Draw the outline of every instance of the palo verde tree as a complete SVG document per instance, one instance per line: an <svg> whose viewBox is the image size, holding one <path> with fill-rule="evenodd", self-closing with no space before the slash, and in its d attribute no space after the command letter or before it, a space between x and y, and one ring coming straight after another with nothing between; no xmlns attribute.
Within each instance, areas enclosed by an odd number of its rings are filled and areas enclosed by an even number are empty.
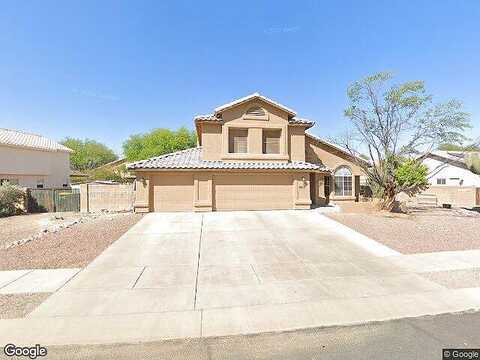
<svg viewBox="0 0 480 360"><path fill-rule="evenodd" d="M427 93L423 81L412 81L397 85L391 85L392 75L386 72L381 72L353 83L348 89L349 104L345 111L345 116L350 120L351 130L342 138L337 141L353 154L366 153L369 159L368 163L359 161L357 163L363 170L372 189L382 200L382 208L392 209L397 194L404 192L411 196L426 188L426 168L413 160L414 155L430 150L442 143L458 144L465 140L463 133L469 126L469 115L461 110L461 103L453 100L433 105L432 96Z"/></svg>

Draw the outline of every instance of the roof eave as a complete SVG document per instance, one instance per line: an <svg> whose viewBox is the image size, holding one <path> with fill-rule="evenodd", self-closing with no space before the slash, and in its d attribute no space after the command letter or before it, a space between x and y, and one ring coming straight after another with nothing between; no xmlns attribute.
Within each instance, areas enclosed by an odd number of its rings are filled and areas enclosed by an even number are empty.
<svg viewBox="0 0 480 360"><path fill-rule="evenodd" d="M313 127L316 124L313 122L309 123L289 123L288 126L291 126L304 127L305 129L306 130Z"/></svg>
<svg viewBox="0 0 480 360"><path fill-rule="evenodd" d="M163 171L200 171L198 172L207 171L229 171L252 172L293 172L291 171L298 172L312 172L327 173L331 173L331 169L269 169L252 169L230 168L134 168L129 170L136 172L140 172Z"/></svg>

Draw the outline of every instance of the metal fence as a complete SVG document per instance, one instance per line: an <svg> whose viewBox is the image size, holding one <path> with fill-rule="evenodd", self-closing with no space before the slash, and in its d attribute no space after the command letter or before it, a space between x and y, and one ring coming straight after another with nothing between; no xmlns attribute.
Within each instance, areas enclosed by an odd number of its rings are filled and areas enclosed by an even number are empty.
<svg viewBox="0 0 480 360"><path fill-rule="evenodd" d="M71 211L76 212L80 211L80 191L77 189L28 189L28 212L67 212Z"/></svg>

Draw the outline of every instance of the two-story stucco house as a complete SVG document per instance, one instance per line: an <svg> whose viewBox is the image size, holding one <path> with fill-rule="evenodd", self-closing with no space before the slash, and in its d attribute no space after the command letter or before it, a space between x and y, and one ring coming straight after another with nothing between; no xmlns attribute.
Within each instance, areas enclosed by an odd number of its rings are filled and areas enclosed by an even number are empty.
<svg viewBox="0 0 480 360"><path fill-rule="evenodd" d="M72 150L54 141L40 135L28 133L22 131L0 128L0 183L9 182L23 187L36 188L50 188L69 187L70 163L70 154Z"/></svg>
<svg viewBox="0 0 480 360"><path fill-rule="evenodd" d="M264 96L256 93L216 108L212 114L196 116L194 120L198 137L198 147L132 163L127 167L136 173L136 192L135 209L142 212L155 211L196 211L229 210L291 209L307 209L313 206L325 205L330 200L358 200L361 170L354 158L348 152L305 132L315 124L308 120L298 118L295 111Z"/></svg>

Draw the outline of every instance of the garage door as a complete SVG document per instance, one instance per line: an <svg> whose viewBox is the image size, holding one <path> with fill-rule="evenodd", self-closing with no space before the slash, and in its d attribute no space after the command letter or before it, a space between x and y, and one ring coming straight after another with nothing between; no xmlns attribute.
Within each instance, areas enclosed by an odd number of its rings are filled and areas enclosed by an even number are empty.
<svg viewBox="0 0 480 360"><path fill-rule="evenodd" d="M154 211L160 212L161 211L193 211L193 175L189 174L166 174L164 175L158 175L153 178L153 197Z"/></svg>
<svg viewBox="0 0 480 360"><path fill-rule="evenodd" d="M258 210L281 209L291 209L293 205L292 176L283 174L284 175L234 174L226 175L214 175L215 202L215 210Z"/></svg>

